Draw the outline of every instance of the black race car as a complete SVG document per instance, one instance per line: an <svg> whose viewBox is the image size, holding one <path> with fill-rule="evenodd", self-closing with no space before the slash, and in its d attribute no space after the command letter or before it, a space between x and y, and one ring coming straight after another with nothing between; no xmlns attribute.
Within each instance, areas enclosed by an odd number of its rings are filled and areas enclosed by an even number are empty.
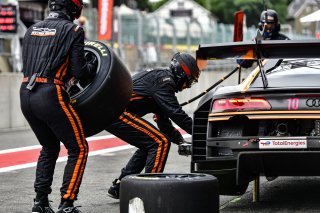
<svg viewBox="0 0 320 213"><path fill-rule="evenodd" d="M219 182L220 194L225 195L241 195L246 191L249 182L260 176L266 176L270 181L279 176L316 176L320 175L320 107L320 41L294 41L279 41L239 42L217 45L200 45L197 54L198 66L203 65L207 60L232 57L257 60L258 65L241 84L234 86L218 86L204 96L200 101L197 109L194 114L194 123L192 141L192 153L191 172L212 174L218 178Z"/></svg>

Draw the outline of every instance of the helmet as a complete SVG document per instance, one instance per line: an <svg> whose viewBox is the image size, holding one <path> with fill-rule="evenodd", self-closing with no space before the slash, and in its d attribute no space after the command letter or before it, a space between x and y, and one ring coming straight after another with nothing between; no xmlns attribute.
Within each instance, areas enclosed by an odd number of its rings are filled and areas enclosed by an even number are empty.
<svg viewBox="0 0 320 213"><path fill-rule="evenodd" d="M73 17L71 18L77 19L80 17L83 7L83 0L49 0L49 7L51 11L55 11L62 10L64 7L68 13Z"/></svg>
<svg viewBox="0 0 320 213"><path fill-rule="evenodd" d="M175 81L177 85L177 91L181 91L185 88L183 86L186 82L186 87L189 88L195 83L198 82L198 79L200 75L200 71L197 65L196 61L194 57L187 53L183 53L177 52L173 57L170 64L170 68L172 71L175 77Z"/></svg>
<svg viewBox="0 0 320 213"><path fill-rule="evenodd" d="M267 10L262 12L260 17L259 28L262 32L264 29L263 36L265 38L270 38L275 35L279 33L280 29L280 23L278 19L278 15L276 11L271 9L269 9Z"/></svg>

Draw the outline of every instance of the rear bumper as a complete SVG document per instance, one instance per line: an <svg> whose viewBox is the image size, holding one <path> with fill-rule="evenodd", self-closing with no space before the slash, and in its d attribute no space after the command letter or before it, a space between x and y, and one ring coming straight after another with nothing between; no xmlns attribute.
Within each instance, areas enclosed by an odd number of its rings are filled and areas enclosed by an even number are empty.
<svg viewBox="0 0 320 213"><path fill-rule="evenodd" d="M295 151L241 151L232 157L224 157L208 158L207 160L197 161L191 161L191 172L212 174L219 179L231 178L235 178L237 184L247 183L253 180L258 176L262 175L269 176L320 176L320 167L317 162L320 162L320 151L304 151L299 150Z"/></svg>
<svg viewBox="0 0 320 213"><path fill-rule="evenodd" d="M320 162L320 151L258 151L256 152L240 152L238 156L237 163L237 183L247 182L251 180L256 176L262 174L266 176L320 176L320 168L318 162Z"/></svg>

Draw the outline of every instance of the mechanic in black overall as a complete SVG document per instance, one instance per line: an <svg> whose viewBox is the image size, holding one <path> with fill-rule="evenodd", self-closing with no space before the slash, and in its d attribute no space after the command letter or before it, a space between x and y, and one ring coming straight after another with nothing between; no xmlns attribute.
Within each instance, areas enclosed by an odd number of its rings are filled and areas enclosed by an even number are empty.
<svg viewBox="0 0 320 213"><path fill-rule="evenodd" d="M143 71L133 76L133 93L129 103L126 109L119 119L106 128L107 131L134 146L138 148L127 164L122 170L119 178L114 180L112 185L109 189L107 194L112 198L119 199L120 180L127 175L140 173L145 168L145 173L162 173L165 166L171 142L178 144L184 143L184 139L178 130L173 127L170 119L189 134L192 134L192 118L187 115L182 109L175 95L175 93L190 87L199 80L200 71L197 66L195 58L189 54L185 53L178 53L173 56L170 67ZM156 116L156 121L159 129L142 117L149 113L154 113Z"/></svg>
<svg viewBox="0 0 320 213"><path fill-rule="evenodd" d="M291 40L285 35L280 33L280 23L278 19L278 15L276 11L271 9L262 12L260 16L260 21L258 25L259 29L259 30L263 32L262 36L263 40ZM241 59L237 59L237 63L242 67L244 68L248 68L252 66L255 61L256 60Z"/></svg>
<svg viewBox="0 0 320 213"><path fill-rule="evenodd" d="M73 23L73 20L79 17L82 11L83 5L82 0L51 0L49 3L50 14L45 20L35 24L28 29L23 40L23 72L24 76L20 91L21 108L24 115L37 138L42 146L36 169L36 178L34 184L36 195L32 209L32 213L50 213L54 212L49 204L48 197L52 190L51 188L56 161L58 157L60 149L60 140L68 151L68 160L65 168L61 190L61 204L60 202L58 213L67 213L81 212L72 204L77 197L85 168L88 155L88 144L85 138L81 121L77 114L71 105L69 95L65 89L65 83L73 78L80 79L94 78L97 66L97 59L86 62L84 54L84 32L82 28Z"/></svg>

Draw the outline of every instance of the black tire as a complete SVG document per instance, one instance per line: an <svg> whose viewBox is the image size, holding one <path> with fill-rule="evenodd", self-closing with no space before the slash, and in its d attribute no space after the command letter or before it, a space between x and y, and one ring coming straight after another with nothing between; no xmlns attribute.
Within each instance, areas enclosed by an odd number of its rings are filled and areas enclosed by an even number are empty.
<svg viewBox="0 0 320 213"><path fill-rule="evenodd" d="M131 96L132 90L132 82L131 75L125 66L113 51L106 45L97 41L85 41L85 52L89 53L89 57L96 57L98 61L98 66L95 78L89 82L80 82L69 90L69 92L74 107L78 113L81 119L86 137L96 134L105 129L105 127L119 117L124 110Z"/></svg>
<svg viewBox="0 0 320 213"><path fill-rule="evenodd" d="M218 176L217 177L219 181L219 186L220 192L218 192L222 195L230 195L232 196L241 195L245 193L248 187L249 183L237 184L236 181L236 172L231 172L227 174L222 174ZM243 126L239 120L238 122L234 123L229 123L221 127L220 132L220 137L227 137L232 138L239 137L243 136L244 128L244 124Z"/></svg>
<svg viewBox="0 0 320 213"><path fill-rule="evenodd" d="M145 213L156 213L160 212L171 213L193 213L197 212L206 213L212 213L219 212L219 205L218 182L215 177L207 174L162 174L155 173L151 174L130 175L122 179L120 190L120 213L129 213L129 204L132 208L132 200L138 200L143 202L143 208Z"/></svg>

